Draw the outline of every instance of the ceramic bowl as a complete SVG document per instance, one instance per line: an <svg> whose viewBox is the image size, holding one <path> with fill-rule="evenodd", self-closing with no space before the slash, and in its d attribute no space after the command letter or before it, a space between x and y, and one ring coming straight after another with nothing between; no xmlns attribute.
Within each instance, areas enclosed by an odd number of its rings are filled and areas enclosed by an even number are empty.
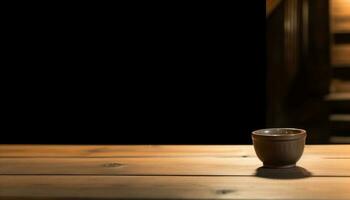
<svg viewBox="0 0 350 200"><path fill-rule="evenodd" d="M252 132L252 138L255 151L258 157L263 163L263 167L274 168L287 168L294 167L299 159L301 158L304 149L306 136L307 135L305 130L292 128L271 128L269 129L265 129L257 130Z"/></svg>

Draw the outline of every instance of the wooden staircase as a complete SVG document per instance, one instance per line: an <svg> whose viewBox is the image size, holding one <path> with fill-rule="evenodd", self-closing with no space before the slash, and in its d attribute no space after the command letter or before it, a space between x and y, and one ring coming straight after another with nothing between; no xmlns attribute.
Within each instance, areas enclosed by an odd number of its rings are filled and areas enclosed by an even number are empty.
<svg viewBox="0 0 350 200"><path fill-rule="evenodd" d="M331 126L331 134L330 143L350 143L350 0L330 0L330 12L331 18L330 22L331 32L331 60L333 79L331 84L330 93L326 98L329 103L331 113L329 118Z"/></svg>

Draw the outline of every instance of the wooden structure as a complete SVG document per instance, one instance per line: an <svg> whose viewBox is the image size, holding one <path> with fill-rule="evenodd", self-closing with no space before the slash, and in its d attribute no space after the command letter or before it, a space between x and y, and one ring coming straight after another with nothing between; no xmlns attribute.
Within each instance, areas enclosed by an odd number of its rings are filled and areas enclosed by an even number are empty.
<svg viewBox="0 0 350 200"><path fill-rule="evenodd" d="M252 145L228 146L165 146L151 145L133 146L129 145L119 146L89 146L79 145L75 146L53 145L0 145L0 199L12 200L53 199L197 199L307 199L350 199L350 146L342 145L310 145L306 147L303 157L298 163L299 167L286 170L271 170L260 168L261 162L257 159Z"/></svg>
<svg viewBox="0 0 350 200"><path fill-rule="evenodd" d="M309 133L308 143L329 143L329 120L328 105L324 98L329 92L331 78L330 55L329 40L330 42L329 11L329 0L284 0L269 14L266 20L267 62L267 127L296 127L307 129Z"/></svg>
<svg viewBox="0 0 350 200"><path fill-rule="evenodd" d="M330 15L331 39L330 43L331 51L331 63L333 74L331 88L331 93L326 97L330 104L331 112L329 118L330 120L332 136L329 140L334 143L350 143L350 136L348 133L350 130L350 68L350 1L346 0L330 0Z"/></svg>

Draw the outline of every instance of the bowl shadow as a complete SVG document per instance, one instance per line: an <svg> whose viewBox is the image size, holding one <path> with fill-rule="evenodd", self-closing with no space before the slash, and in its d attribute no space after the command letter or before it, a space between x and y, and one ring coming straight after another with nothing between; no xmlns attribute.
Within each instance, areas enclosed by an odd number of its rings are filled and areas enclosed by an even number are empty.
<svg viewBox="0 0 350 200"><path fill-rule="evenodd" d="M263 178L276 179L298 179L307 178L312 176L312 173L307 170L307 169L297 166L295 166L295 167L283 169L277 169L262 167L257 168L255 176Z"/></svg>

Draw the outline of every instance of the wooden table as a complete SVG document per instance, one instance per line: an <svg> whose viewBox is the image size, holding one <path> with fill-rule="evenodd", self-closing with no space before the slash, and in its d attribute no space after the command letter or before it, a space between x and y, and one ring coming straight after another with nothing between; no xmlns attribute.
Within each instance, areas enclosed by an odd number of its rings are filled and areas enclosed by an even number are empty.
<svg viewBox="0 0 350 200"><path fill-rule="evenodd" d="M26 200L39 199L160 199L321 199L350 199L350 145L312 145L307 146L297 168L286 170L271 170L259 168L261 164L250 145L230 146L160 146L154 145L132 146L93 146L35 145L0 145L0 199L22 199Z"/></svg>

